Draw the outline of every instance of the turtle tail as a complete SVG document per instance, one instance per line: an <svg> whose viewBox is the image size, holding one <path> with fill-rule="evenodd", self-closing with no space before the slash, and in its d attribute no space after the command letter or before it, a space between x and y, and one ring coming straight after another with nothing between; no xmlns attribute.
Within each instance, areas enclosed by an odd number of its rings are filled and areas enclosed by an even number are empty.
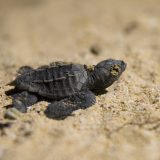
<svg viewBox="0 0 160 160"><path fill-rule="evenodd" d="M15 94L15 92L16 94L18 90L16 86L17 84L16 80L14 80L10 82L5 85L14 86L14 88L7 91L5 91L5 93L7 96L11 96Z"/></svg>
<svg viewBox="0 0 160 160"><path fill-rule="evenodd" d="M6 84L12 86L16 86L16 80L14 80L12 81Z"/></svg>

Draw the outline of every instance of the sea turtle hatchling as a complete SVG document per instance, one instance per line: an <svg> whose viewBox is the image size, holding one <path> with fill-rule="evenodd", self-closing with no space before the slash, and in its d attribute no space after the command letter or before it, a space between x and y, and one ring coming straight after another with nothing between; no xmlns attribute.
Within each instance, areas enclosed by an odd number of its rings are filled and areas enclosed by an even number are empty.
<svg viewBox="0 0 160 160"><path fill-rule="evenodd" d="M49 100L53 101L48 107L45 112L48 116L53 118L68 115L78 108L82 108L83 109L92 105L95 104L96 100L95 94L103 91L117 80L126 68L126 62L119 60L108 59L101 62L94 66L88 66L79 64L60 62L55 62L45 66L40 67L36 69L33 69L30 67L25 66L20 68L18 72L19 74L15 80L9 84L15 86L15 89L18 93L12 95L13 99L13 107L17 108L20 112L26 112L28 107L38 102L40 96L42 100L42 98L46 98Z"/></svg>

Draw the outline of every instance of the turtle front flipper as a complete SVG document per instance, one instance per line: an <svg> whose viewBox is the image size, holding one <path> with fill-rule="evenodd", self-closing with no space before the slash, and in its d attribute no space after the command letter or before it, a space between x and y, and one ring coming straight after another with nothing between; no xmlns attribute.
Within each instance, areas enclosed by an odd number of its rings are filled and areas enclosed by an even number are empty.
<svg viewBox="0 0 160 160"><path fill-rule="evenodd" d="M13 107L20 111L20 112L25 113L27 112L27 108L32 105L36 103L37 101L38 103L38 98L34 95L27 92L28 91L23 91L23 92L12 95L13 101Z"/></svg>
<svg viewBox="0 0 160 160"><path fill-rule="evenodd" d="M73 111L80 109L84 109L93 105L96 103L96 98L94 94L90 91L85 91L87 92L81 92L75 95L65 99L63 99L60 101L56 101L50 104L49 105L45 111L45 113L48 118L59 119L65 119L66 117L71 115Z"/></svg>

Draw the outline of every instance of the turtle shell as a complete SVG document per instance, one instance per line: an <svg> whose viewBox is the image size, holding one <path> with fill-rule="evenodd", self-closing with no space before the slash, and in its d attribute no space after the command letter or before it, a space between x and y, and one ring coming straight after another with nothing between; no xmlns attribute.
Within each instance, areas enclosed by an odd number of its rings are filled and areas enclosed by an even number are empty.
<svg viewBox="0 0 160 160"><path fill-rule="evenodd" d="M63 62L56 62L54 63L53 63L48 66L44 66L37 69L34 69L30 72L25 73L18 76L15 81L15 85L18 89L36 93L39 95L53 99L61 99L75 94L85 88L87 81L88 76L85 68L84 65L76 64L67 64Z"/></svg>

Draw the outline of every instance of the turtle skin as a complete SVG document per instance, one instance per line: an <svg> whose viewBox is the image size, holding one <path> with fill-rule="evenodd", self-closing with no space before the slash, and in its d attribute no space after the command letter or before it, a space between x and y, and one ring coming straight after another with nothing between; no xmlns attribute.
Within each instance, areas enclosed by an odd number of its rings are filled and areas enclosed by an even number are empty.
<svg viewBox="0 0 160 160"><path fill-rule="evenodd" d="M96 93L107 93L103 91L111 85L116 81L117 81L120 76L126 68L126 63L120 60L107 59L99 63L95 66L89 66L85 65L62 62L54 62L48 65L42 66L36 69L34 69L28 66L21 67L18 72L18 75L16 79L9 84L15 86L15 93L10 94L13 98L13 107L24 113L27 112L27 108L32 105L36 103L40 100L46 99L52 101L52 103L50 103L45 111L46 116L50 118L60 119L65 118L71 114L75 110L80 109L84 109L93 105L96 103Z"/></svg>

